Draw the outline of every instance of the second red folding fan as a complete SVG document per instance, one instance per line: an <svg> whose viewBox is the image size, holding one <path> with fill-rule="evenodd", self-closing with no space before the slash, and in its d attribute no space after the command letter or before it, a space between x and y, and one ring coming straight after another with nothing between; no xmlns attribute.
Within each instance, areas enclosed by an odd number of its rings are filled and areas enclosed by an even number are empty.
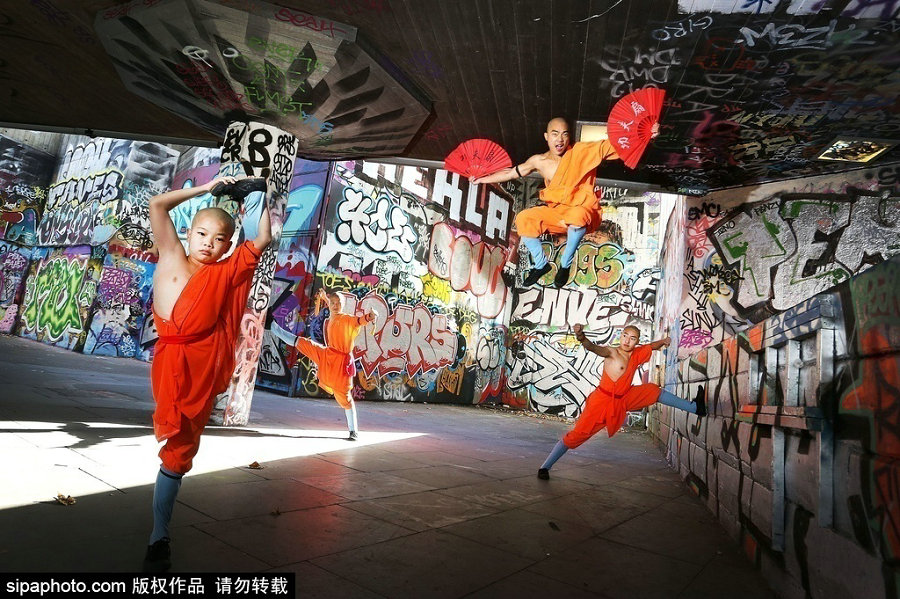
<svg viewBox="0 0 900 599"><path fill-rule="evenodd" d="M645 88L626 95L615 104L609 114L607 127L609 140L616 149L620 157L628 167L635 168L643 153L653 136L652 132L653 126L659 122L665 94L664 90L656 88Z"/></svg>

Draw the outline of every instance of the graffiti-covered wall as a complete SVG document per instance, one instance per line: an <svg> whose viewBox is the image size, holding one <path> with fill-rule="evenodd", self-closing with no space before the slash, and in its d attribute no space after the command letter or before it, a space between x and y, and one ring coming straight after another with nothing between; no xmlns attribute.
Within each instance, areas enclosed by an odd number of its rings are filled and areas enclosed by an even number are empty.
<svg viewBox="0 0 900 599"><path fill-rule="evenodd" d="M553 283L565 242L565 237L545 238L543 245L552 269L534 286L528 289L516 288L512 295L512 310L510 320L510 350L507 354L509 403L540 412L574 417L580 414L585 398L599 383L603 360L595 354L585 351L575 339L570 326L583 323L588 338L601 345L617 344L622 330L627 325L636 325L641 331L642 343L650 340L660 274L658 264L660 236L675 197L667 194L633 192L626 189L599 187L597 191L603 205L603 221L598 231L586 235L575 255L569 282L558 290ZM523 250L519 259L520 273L527 273L531 260ZM534 194L526 191L526 206L535 202Z"/></svg>
<svg viewBox="0 0 900 599"><path fill-rule="evenodd" d="M0 241L0 333L12 333L18 321L29 263L32 252L31 248L26 248Z"/></svg>
<svg viewBox="0 0 900 599"><path fill-rule="evenodd" d="M307 316L315 277L321 216L330 164L296 159L287 202L285 221L278 250L269 308L269 324L274 320L280 327L296 335L303 335L306 330L305 320ZM278 342L271 333L269 325L264 333L259 362L257 385L290 393L296 392L293 386L298 354L295 349Z"/></svg>
<svg viewBox="0 0 900 599"><path fill-rule="evenodd" d="M44 212L37 229L37 243L42 246L95 245L104 244L118 234L130 246L148 249L153 245L150 236L148 201L150 197L169 189L179 152L161 144L108 138L93 138L71 135L63 138L57 169L49 188Z"/></svg>
<svg viewBox="0 0 900 599"><path fill-rule="evenodd" d="M885 181L896 181L893 167L884 167L842 176L818 177L759 187L751 191L718 192L699 199L687 199L682 212L672 217L684 223L687 251L683 256L667 255L669 261L684 261L684 267L670 271L684 273L676 326L680 329L679 354L680 358L795 305L900 252L900 198Z"/></svg>
<svg viewBox="0 0 900 599"><path fill-rule="evenodd" d="M755 562L785 596L825 597L830 596L896 597L900 591L900 510L900 480L897 403L900 399L900 306L900 218L895 165L713 194L699 199L685 199L671 218L664 250L665 288L660 300L657 327L675 330L679 355L670 355L663 376L668 388L686 398L704 394L711 414L703 419L659 405L652 409L651 428L664 447L668 458Z"/></svg>
<svg viewBox="0 0 900 599"><path fill-rule="evenodd" d="M73 246L65 248L36 248L33 253L22 305L19 334L24 337L73 350L80 351L84 344L92 307L97 293L105 250L88 246Z"/></svg>
<svg viewBox="0 0 900 599"><path fill-rule="evenodd" d="M96 296L91 320L83 353L124 357L141 357L140 341L145 319L148 315L148 306L155 263L127 257L119 253L110 252L105 257Z"/></svg>
<svg viewBox="0 0 900 599"><path fill-rule="evenodd" d="M510 288L515 267L510 233L513 198L497 189L469 185L469 181L445 170L354 161L334 164L315 273L315 286L342 294L345 311L361 313L373 309L378 319L359 336L355 353L359 366L354 393L359 397L391 400L472 403L499 399L505 384L505 344ZM299 394L321 394L307 360L301 358L295 385ZM320 339L323 314L309 316L303 324L304 334Z"/></svg>
<svg viewBox="0 0 900 599"><path fill-rule="evenodd" d="M47 186L56 161L54 156L45 151L4 135L0 135L0 239L24 245L34 245L36 237L36 228L47 193Z"/></svg>

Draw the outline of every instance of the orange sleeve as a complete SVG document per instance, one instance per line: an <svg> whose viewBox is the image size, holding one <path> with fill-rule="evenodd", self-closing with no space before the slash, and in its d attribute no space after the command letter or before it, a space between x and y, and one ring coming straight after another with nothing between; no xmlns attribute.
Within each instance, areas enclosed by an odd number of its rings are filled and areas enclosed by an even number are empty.
<svg viewBox="0 0 900 599"><path fill-rule="evenodd" d="M614 147L607 139L594 142L580 142L575 144L571 151L575 153L573 158L579 168L575 169L583 174L598 167L603 161L607 160L618 159L619 157Z"/></svg>
<svg viewBox="0 0 900 599"><path fill-rule="evenodd" d="M632 363L636 366L638 366L648 362L651 358L653 349L650 344L638 345L633 352L631 358Z"/></svg>
<svg viewBox="0 0 900 599"><path fill-rule="evenodd" d="M254 271L259 262L261 251L256 248L252 241L248 240L241 244L229 258L229 266L231 274L231 281L232 285L240 285L252 277Z"/></svg>

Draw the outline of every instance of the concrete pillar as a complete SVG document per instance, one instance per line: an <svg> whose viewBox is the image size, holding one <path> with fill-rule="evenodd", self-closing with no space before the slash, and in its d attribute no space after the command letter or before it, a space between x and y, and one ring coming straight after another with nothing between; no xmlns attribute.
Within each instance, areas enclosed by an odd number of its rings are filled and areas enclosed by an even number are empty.
<svg viewBox="0 0 900 599"><path fill-rule="evenodd" d="M235 366L228 389L218 397L211 419L213 423L229 426L240 426L248 423L267 311L270 306L272 283L298 144L297 137L278 128L255 122L232 122L226 133L222 148L219 176L268 176L268 189L264 197L270 211L273 239L261 258L254 276L236 343ZM262 205L254 201L252 193L242 207L229 198L224 198L220 206L239 215L240 228L247 230L249 239L255 237L256 225Z"/></svg>

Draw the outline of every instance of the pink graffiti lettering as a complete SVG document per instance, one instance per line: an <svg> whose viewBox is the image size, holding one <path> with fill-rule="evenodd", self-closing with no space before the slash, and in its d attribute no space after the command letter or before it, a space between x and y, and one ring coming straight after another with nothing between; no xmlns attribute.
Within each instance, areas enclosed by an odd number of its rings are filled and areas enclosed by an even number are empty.
<svg viewBox="0 0 900 599"><path fill-rule="evenodd" d="M342 293L349 312L361 315L371 310L376 314L375 325L365 327L357 342L354 356L360 360L366 376L371 376L377 371L380 376L404 371L410 377L452 364L457 354L457 335L449 330L447 316L443 314L433 314L422 304L412 305L398 305L392 314L383 296L370 292L360 300L357 307L354 296Z"/></svg>
<svg viewBox="0 0 900 599"><path fill-rule="evenodd" d="M336 32L344 35L346 31L336 27L334 22L319 18L300 11L292 11L286 8L282 8L276 13L275 18L280 21L289 23L297 27L304 27L316 32L327 32L333 38Z"/></svg>
<svg viewBox="0 0 900 599"><path fill-rule="evenodd" d="M682 331L679 343L679 347L706 347L712 340L712 332L699 329L686 329Z"/></svg>
<svg viewBox="0 0 900 599"><path fill-rule="evenodd" d="M507 252L504 248L488 246L482 240L474 244L464 235L455 236L450 226L442 222L435 225L432 234L428 265L430 271L437 276L450 282L454 291L469 291L476 296L479 315L488 318L494 318L499 315L506 301L507 288L502 276L502 269L507 260Z"/></svg>

